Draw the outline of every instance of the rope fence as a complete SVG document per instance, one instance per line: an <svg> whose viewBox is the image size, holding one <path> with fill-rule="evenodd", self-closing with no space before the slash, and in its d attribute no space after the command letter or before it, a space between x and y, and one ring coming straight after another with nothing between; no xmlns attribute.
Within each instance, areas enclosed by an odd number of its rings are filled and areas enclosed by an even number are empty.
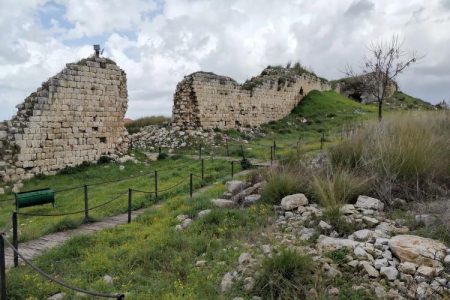
<svg viewBox="0 0 450 300"><path fill-rule="evenodd" d="M5 263L5 242L13 250L14 254L21 258L21 260L35 271L48 280L57 284L65 288L78 292L91 296L96 297L114 299L125 299L125 294L111 294L93 291L80 288L69 284L48 274L43 270L29 261L26 257L24 257L12 243L1 234L0 237L0 269L1 283L0 283L2 291L1 294L1 300L7 300L6 287L6 283L5 276L6 278Z"/></svg>

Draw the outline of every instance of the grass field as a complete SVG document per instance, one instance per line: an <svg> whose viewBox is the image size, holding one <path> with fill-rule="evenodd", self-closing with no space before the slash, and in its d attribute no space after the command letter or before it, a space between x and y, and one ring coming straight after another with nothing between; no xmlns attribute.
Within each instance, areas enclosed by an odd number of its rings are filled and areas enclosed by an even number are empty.
<svg viewBox="0 0 450 300"><path fill-rule="evenodd" d="M153 190L153 180L150 176L155 169L166 170L159 173L160 190L171 186L184 179L187 183L169 194L163 195L159 206L152 206L154 200L143 195L133 197L135 208L148 206L147 211L130 224L107 230L88 236L75 237L63 246L53 249L33 261L46 272L75 286L98 291L125 293L127 299L148 299L149 295L154 299L220 299L220 281L224 273L232 269L240 253L246 250L246 243L258 237L273 213L272 207L266 204L256 205L246 210L233 209L225 210L214 208L208 216L197 220L184 231L175 231L176 215L186 214L194 218L200 210L211 208L210 199L219 197L224 191L224 182L230 173L228 160L206 160L206 183L214 183L210 188L202 190L191 199L188 195L188 175L191 171L200 174L200 161L181 157L145 164L143 155L135 153L141 164L125 163L125 170L120 170L118 164L96 165L70 175L59 175L43 178L36 178L25 183L25 190L49 186L57 190L69 187L136 176L140 176L129 180L89 187L90 205L106 202L111 196L124 192L129 188ZM266 160L270 158L270 147L275 139L278 147L277 153L281 157L296 149L298 140L303 151L314 153L319 152L321 133L325 133L326 147L340 140L341 133L368 119L376 117L376 108L354 102L333 92L312 92L294 110L292 114L280 121L265 125L266 136L244 146L245 156ZM28 267L9 270L7 277L9 299L42 299L61 291L65 291L67 299L78 299L75 294L43 279ZM20 219L21 241L79 224L82 220L83 214L68 218ZM55 210L49 206L23 209L30 212L61 212L83 209L83 189L57 194L57 201ZM126 211L126 196L115 204L90 213L93 218L108 216ZM3 203L0 210L0 225L6 224L13 208L11 204ZM237 159L240 155L240 143L230 145L230 153ZM113 277L113 285L108 285L101 279L107 274ZM215 149L215 156L225 155L225 148ZM201 266L196 266L196 262L202 260L207 262ZM197 180L194 187L199 188L201 183ZM211 149L206 148L204 154L210 153ZM235 163L236 173L240 166Z"/></svg>

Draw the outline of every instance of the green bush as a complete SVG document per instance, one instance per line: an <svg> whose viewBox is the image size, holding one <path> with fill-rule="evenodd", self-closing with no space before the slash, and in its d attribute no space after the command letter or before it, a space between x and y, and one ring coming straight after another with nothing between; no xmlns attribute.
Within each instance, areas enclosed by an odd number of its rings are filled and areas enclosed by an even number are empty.
<svg viewBox="0 0 450 300"><path fill-rule="evenodd" d="M340 236L346 236L353 233L357 228L356 227L355 223L350 223L345 220L342 215L338 207L331 207L326 209L325 208L323 216L324 220L332 226L334 230L340 234Z"/></svg>
<svg viewBox="0 0 450 300"><path fill-rule="evenodd" d="M262 200L266 202L271 204L278 205L283 197L293 194L298 193L298 183L291 175L286 172L282 172L278 173L276 172L272 172L267 175L267 182L264 186L262 193Z"/></svg>
<svg viewBox="0 0 450 300"><path fill-rule="evenodd" d="M354 201L361 194L366 194L368 190L368 185L369 179L354 175L351 171L341 168L326 174L313 175L313 190L320 204L325 207L340 207L344 204Z"/></svg>
<svg viewBox="0 0 450 300"><path fill-rule="evenodd" d="M292 250L283 250L277 255L273 255L273 257L267 258L263 261L259 276L255 279L255 290L258 291L258 295L264 299L305 299L307 291L311 288L314 281L314 273L316 269L316 265L310 257Z"/></svg>
<svg viewBox="0 0 450 300"><path fill-rule="evenodd" d="M241 168L243 170L247 170L252 168L252 163L251 165L250 159L249 161L246 157L242 158L240 162Z"/></svg>
<svg viewBox="0 0 450 300"><path fill-rule="evenodd" d="M158 154L157 160L166 160L164 159L168 158L168 154L167 154L163 152L162 152Z"/></svg>
<svg viewBox="0 0 450 300"><path fill-rule="evenodd" d="M101 164L107 164L111 162L112 161L114 160L112 158L108 156L103 155L98 159L97 164L103 165Z"/></svg>

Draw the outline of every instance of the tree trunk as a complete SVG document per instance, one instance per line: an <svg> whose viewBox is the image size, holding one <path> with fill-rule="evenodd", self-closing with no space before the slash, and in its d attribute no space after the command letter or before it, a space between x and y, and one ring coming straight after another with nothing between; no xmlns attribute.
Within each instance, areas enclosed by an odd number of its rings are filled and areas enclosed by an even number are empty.
<svg viewBox="0 0 450 300"><path fill-rule="evenodd" d="M383 103L381 99L379 102L378 100L378 121L381 122L382 118L382 103Z"/></svg>

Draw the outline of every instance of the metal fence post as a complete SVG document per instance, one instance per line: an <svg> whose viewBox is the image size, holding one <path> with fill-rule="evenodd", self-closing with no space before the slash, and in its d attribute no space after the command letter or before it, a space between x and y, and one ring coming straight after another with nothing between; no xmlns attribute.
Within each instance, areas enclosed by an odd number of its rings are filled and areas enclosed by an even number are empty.
<svg viewBox="0 0 450 300"><path fill-rule="evenodd" d="M271 146L270 149L270 156L271 166L273 163L273 146Z"/></svg>
<svg viewBox="0 0 450 300"><path fill-rule="evenodd" d="M231 161L231 176L233 179L234 175L234 161Z"/></svg>
<svg viewBox="0 0 450 300"><path fill-rule="evenodd" d="M229 150L228 139L226 139L226 154L228 158L229 156Z"/></svg>
<svg viewBox="0 0 450 300"><path fill-rule="evenodd" d="M240 145L241 149L242 159L245 159L245 155L243 145Z"/></svg>
<svg viewBox="0 0 450 300"><path fill-rule="evenodd" d="M276 149L276 142L274 139L273 144L274 152Z"/></svg>
<svg viewBox="0 0 450 300"><path fill-rule="evenodd" d="M161 147L158 147L158 154L161 154Z"/></svg>
<svg viewBox="0 0 450 300"><path fill-rule="evenodd" d="M2 232L0 235L0 285L1 295L0 299L3 300L7 300L6 287L6 271L5 258L5 254L4 237Z"/></svg>
<svg viewBox="0 0 450 300"><path fill-rule="evenodd" d="M320 149L322 150L323 149L324 139L324 132L322 132L320 142Z"/></svg>
<svg viewBox="0 0 450 300"><path fill-rule="evenodd" d="M202 146L200 143L199 148L199 158L201 161L202 157Z"/></svg>
<svg viewBox="0 0 450 300"><path fill-rule="evenodd" d="M190 197L192 200L193 190L193 175L194 174L190 173Z"/></svg>
<svg viewBox="0 0 450 300"><path fill-rule="evenodd" d="M155 178L155 189L154 191L155 195L155 199L159 198L158 197L158 171L155 170L155 174L154 172Z"/></svg>
<svg viewBox="0 0 450 300"><path fill-rule="evenodd" d="M128 223L132 222L131 221L131 217L132 203L132 189L129 189L128 192Z"/></svg>
<svg viewBox="0 0 450 300"><path fill-rule="evenodd" d="M88 205L88 186L86 185L84 185L84 202L85 216L85 220L87 221L89 220Z"/></svg>
<svg viewBox="0 0 450 300"><path fill-rule="evenodd" d="M13 245L17 250L18 248L18 227L17 216L17 212L13 212L12 215L13 234ZM18 267L18 254L14 251L13 250L14 262L14 267Z"/></svg>
<svg viewBox="0 0 450 300"><path fill-rule="evenodd" d="M203 182L204 179L204 159L202 159L201 162L201 178Z"/></svg>

